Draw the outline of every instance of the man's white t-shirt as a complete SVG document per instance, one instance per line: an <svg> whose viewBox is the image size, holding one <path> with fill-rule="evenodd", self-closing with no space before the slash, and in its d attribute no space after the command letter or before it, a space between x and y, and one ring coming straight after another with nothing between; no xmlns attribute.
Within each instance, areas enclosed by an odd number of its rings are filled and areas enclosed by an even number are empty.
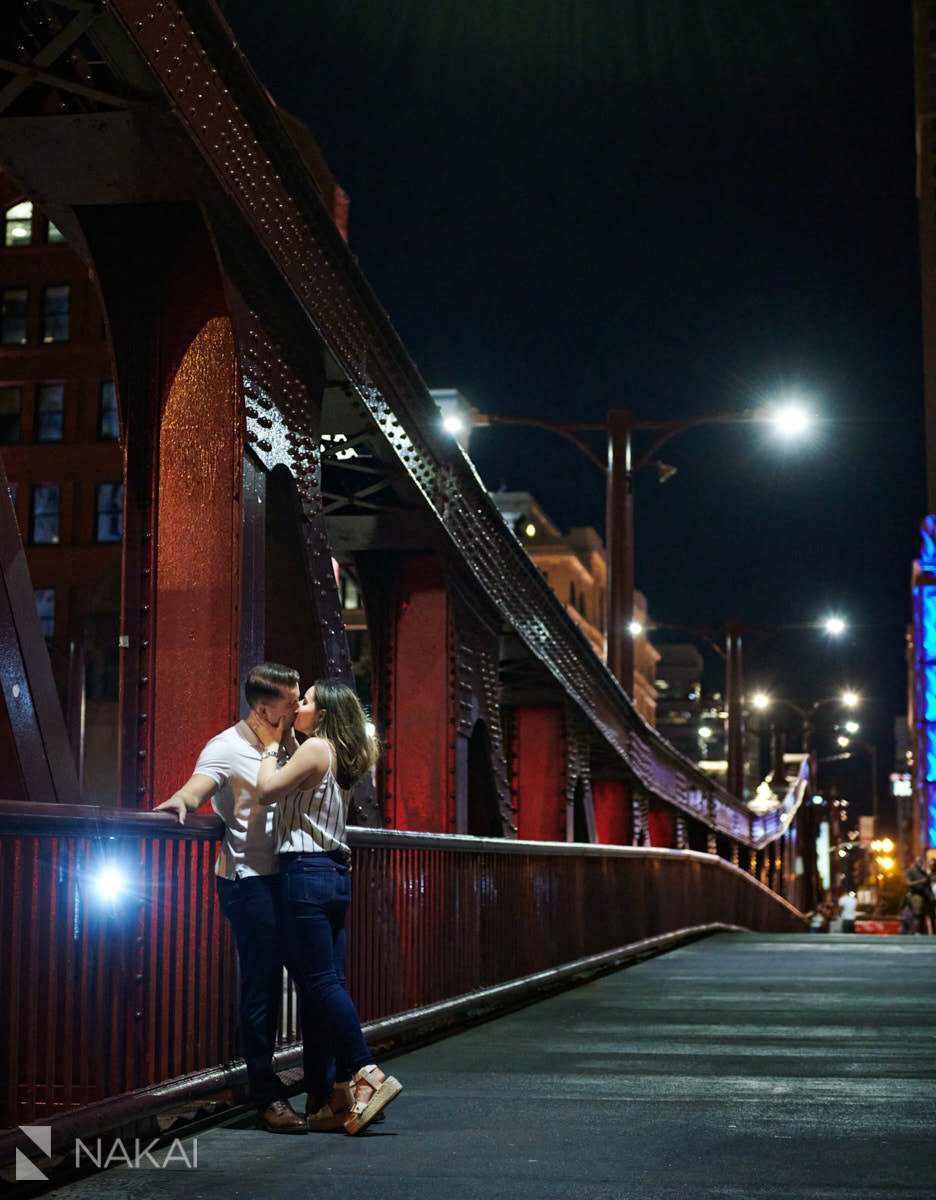
<svg viewBox="0 0 936 1200"><path fill-rule="evenodd" d="M858 903L856 897L849 894L844 894L839 901L839 906L841 914L843 920L852 921L856 919Z"/></svg>
<svg viewBox="0 0 936 1200"><path fill-rule="evenodd" d="M201 753L194 772L209 777L219 786L212 799L212 806L224 823L224 832L215 870L218 876L229 879L243 876L275 874L278 869L273 840L276 805L261 806L257 794L257 781L262 747L245 721L241 721L210 740Z"/></svg>

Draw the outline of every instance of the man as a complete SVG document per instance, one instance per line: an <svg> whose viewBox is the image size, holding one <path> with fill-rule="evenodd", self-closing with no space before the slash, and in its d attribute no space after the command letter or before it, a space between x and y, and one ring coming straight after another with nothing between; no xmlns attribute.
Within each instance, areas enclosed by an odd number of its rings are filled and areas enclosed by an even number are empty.
<svg viewBox="0 0 936 1200"><path fill-rule="evenodd" d="M264 747L245 720L221 732L204 747L189 781L156 810L176 812L180 823L209 799L225 826L215 872L220 906L233 928L239 960L241 984L240 999L241 1032L251 1098L258 1110L260 1127L273 1133L306 1134L306 1122L289 1106L282 1083L272 1068L275 1037L282 988L283 952L279 929L279 877L273 837L275 807L262 807L257 797L257 778ZM252 713L288 731L300 700L299 677L296 670L272 662L253 667L245 682L245 696Z"/></svg>

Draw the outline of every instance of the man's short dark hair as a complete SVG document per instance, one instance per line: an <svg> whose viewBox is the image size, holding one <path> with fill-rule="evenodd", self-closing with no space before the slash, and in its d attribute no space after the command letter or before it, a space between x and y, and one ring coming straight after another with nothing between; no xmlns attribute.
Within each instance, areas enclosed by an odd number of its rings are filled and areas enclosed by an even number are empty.
<svg viewBox="0 0 936 1200"><path fill-rule="evenodd" d="M253 667L249 673L245 683L245 695L248 706L252 709L265 702L272 703L282 700L284 691L299 686L299 674L297 670L278 663L266 662Z"/></svg>

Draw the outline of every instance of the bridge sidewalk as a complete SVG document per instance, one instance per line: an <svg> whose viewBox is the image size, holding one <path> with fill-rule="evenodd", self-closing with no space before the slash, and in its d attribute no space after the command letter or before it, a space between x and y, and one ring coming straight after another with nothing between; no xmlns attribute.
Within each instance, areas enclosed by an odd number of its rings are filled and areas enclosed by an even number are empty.
<svg viewBox="0 0 936 1200"><path fill-rule="evenodd" d="M393 1069L407 1087L382 1126L356 1140L337 1134L286 1139L225 1125L198 1136L198 1170L112 1170L55 1191L55 1197L183 1197L187 1200L343 1195L388 1200L443 1197L447 1200L566 1200L932 1200L936 1195L936 1005L936 938L722 935L670 953L393 1060Z"/></svg>

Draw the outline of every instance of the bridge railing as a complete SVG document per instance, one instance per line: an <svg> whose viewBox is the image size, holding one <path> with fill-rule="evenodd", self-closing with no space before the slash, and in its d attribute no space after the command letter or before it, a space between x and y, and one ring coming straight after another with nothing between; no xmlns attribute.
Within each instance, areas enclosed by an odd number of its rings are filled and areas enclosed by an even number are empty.
<svg viewBox="0 0 936 1200"><path fill-rule="evenodd" d="M8 1057L0 1103L0 1128L64 1117L135 1093L137 1115L239 1083L235 955L228 928L218 909L212 870L220 824L212 816L191 816L183 828L167 815L60 805L31 806L0 801L0 921L4 936L4 985L0 992L0 1040ZM357 829L353 831L355 897L349 931L349 981L364 1020L373 1026L386 1018L471 995L690 926L726 925L780 931L802 928L797 911L746 873L713 856L690 852L518 841ZM279 1041L287 1048L297 1042L294 997L286 989Z"/></svg>

